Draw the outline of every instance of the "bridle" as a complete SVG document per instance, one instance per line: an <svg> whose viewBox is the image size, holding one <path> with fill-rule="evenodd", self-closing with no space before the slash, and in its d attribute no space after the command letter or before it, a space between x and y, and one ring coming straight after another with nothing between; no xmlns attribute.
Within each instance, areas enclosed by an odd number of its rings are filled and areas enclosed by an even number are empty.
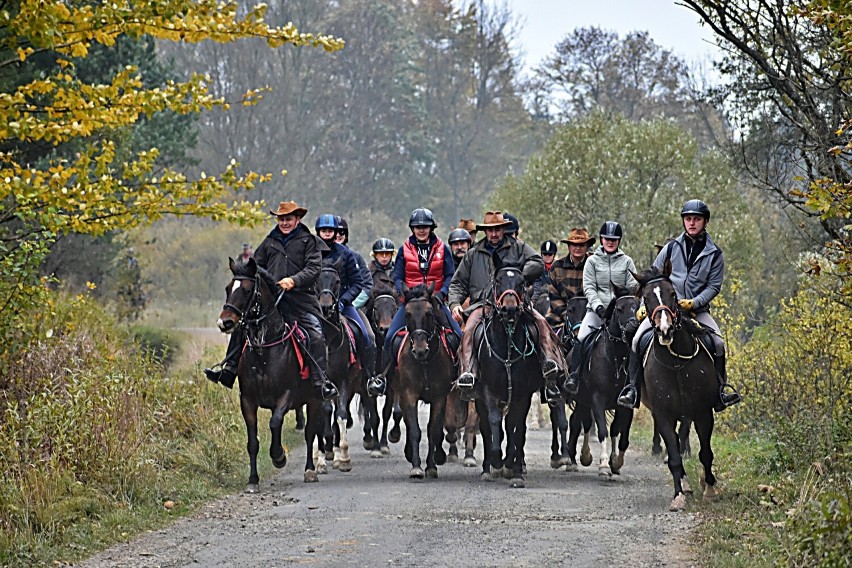
<svg viewBox="0 0 852 568"><path fill-rule="evenodd" d="M619 331L618 335L612 333L609 328L609 325L604 326L607 336L610 341L618 341L626 344L630 343L626 336L625 329L625 325L618 321L616 321ZM631 300L635 300L635 296L623 296L616 298L616 307L621 300L627 301Z"/></svg>
<svg viewBox="0 0 852 568"><path fill-rule="evenodd" d="M317 297L320 298L325 294L331 296L332 300L331 313L335 313L338 309L339 301L339 296L332 289L328 288L324 288L317 290ZM323 267L320 272L329 272L334 273L337 277L339 283L339 274L336 269L329 267Z"/></svg>
<svg viewBox="0 0 852 568"><path fill-rule="evenodd" d="M259 310L261 293L259 287L257 277L241 276L234 276L233 281L238 282L247 281L252 282L253 285L251 294L252 298L244 312L236 306L226 300L223 306L223 311L227 310L231 311L239 316L238 324L243 325L256 325L262 322L277 310L279 304L286 292L282 289L275 301L268 311L255 317L248 317ZM229 292L229 299L231 294Z"/></svg>

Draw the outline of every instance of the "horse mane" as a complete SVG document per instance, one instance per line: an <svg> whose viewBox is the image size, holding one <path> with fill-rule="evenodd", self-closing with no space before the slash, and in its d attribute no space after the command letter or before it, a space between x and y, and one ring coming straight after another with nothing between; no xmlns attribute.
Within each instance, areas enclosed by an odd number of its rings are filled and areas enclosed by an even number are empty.
<svg viewBox="0 0 852 568"><path fill-rule="evenodd" d="M703 326L691 317L682 317L681 319L684 329L691 334L695 336L705 336L714 332L710 327Z"/></svg>
<svg viewBox="0 0 852 568"><path fill-rule="evenodd" d="M372 296L374 297L381 294L390 293L394 292L394 285L392 280L386 275L382 273L380 276L376 276L373 280Z"/></svg>
<svg viewBox="0 0 852 568"><path fill-rule="evenodd" d="M652 266L636 276L636 279L639 284L640 289L646 285L650 281L660 278L665 278L661 270L653 266Z"/></svg>
<svg viewBox="0 0 852 568"><path fill-rule="evenodd" d="M260 277L273 292L277 287L277 281L266 269L259 266L256 263L252 258L247 261L239 260L235 262L232 273L236 277L240 277L251 278Z"/></svg>
<svg viewBox="0 0 852 568"><path fill-rule="evenodd" d="M409 288L404 294L404 300L406 303L412 299L417 298L429 298L430 296L428 288L425 284L419 284L412 288Z"/></svg>

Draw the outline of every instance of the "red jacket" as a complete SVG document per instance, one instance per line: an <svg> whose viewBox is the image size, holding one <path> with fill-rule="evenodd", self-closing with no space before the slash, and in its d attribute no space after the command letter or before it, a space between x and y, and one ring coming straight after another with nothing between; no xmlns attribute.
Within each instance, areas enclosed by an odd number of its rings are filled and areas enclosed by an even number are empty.
<svg viewBox="0 0 852 568"><path fill-rule="evenodd" d="M412 244L410 240L406 240L403 245L404 259L404 267L405 283L407 287L411 288L417 285L435 283L435 291L441 290L444 283L444 256L445 246L441 239L437 238L429 252L429 265L425 277L420 268L420 262L416 245Z"/></svg>

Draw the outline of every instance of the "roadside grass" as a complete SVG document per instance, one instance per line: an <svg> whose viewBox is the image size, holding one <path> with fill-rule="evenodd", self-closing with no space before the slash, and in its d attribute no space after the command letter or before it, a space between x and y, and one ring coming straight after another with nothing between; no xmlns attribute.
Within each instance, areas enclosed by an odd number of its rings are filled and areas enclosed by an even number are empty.
<svg viewBox="0 0 852 568"><path fill-rule="evenodd" d="M54 448L46 464L27 456L5 456L15 466L0 477L0 559L1 566L55 565L79 560L146 531L160 529L196 511L204 502L244 489L248 474L248 459L245 448L245 429L239 408L238 388L230 391L208 382L199 371L199 361L214 362L224 355L224 339L201 340L187 334L146 328L141 333L144 340L138 343L139 330L104 329L100 341L109 342L120 334L127 335L121 341L137 346L109 360L95 358L86 364L101 365L101 373L88 371L73 379L86 387L87 396L69 399L68 404L47 406L38 425L32 415L32 426L38 426L33 439L68 449ZM60 433L64 412L73 417L80 417L78 406L84 405L109 423L126 416L122 410L98 407L118 395L134 400L132 408L140 412L128 418L128 429L139 431L131 446L107 439L96 440L82 427ZM260 428L259 474L267 480L275 471L264 449L269 447L270 435L267 428ZM61 465L71 451L86 456L106 453L100 472L77 459L71 468ZM284 447L298 447L303 435L295 431L292 413L285 420ZM121 379L102 379L115 365L121 365ZM168 368L150 358L153 353L171 362ZM261 424L268 419L269 411L260 411ZM108 383L119 383L110 390L102 390ZM38 407L31 403L30 413Z"/></svg>

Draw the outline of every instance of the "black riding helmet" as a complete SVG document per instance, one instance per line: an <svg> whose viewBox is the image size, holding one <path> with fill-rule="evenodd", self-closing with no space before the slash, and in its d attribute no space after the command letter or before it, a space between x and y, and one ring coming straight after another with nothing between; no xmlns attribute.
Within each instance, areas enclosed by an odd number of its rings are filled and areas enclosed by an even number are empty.
<svg viewBox="0 0 852 568"><path fill-rule="evenodd" d="M706 221L710 221L710 208L702 201L697 199L693 199L686 202L682 208L681 213L682 218L688 215L696 215L704 217Z"/></svg>
<svg viewBox="0 0 852 568"><path fill-rule="evenodd" d="M551 240L546 240L541 244L540 251L542 255L549 254L554 256L557 252L557 245L555 241Z"/></svg>
<svg viewBox="0 0 852 568"><path fill-rule="evenodd" d="M455 242L460 242L465 241L469 243L473 242L470 234L466 229L457 228L450 232L448 239L448 243L451 244Z"/></svg>
<svg viewBox="0 0 852 568"><path fill-rule="evenodd" d="M504 234L517 234L520 229L519 222L518 218L513 215L509 213L504 212L503 216L506 221L510 222L510 224L506 225L504 229Z"/></svg>
<svg viewBox="0 0 852 568"><path fill-rule="evenodd" d="M335 216L338 223L337 233L345 236L344 244L348 244L349 237L349 233L348 224L345 218L339 216Z"/></svg>
<svg viewBox="0 0 852 568"><path fill-rule="evenodd" d="M606 221L601 227L599 234L600 238L616 239L620 240L623 236L623 231L621 226L618 222L614 221Z"/></svg>
<svg viewBox="0 0 852 568"><path fill-rule="evenodd" d="M373 243L372 247L372 251L374 254L380 252L390 252L392 253L396 251L394 244L390 239L386 238L379 238Z"/></svg>
<svg viewBox="0 0 852 568"><path fill-rule="evenodd" d="M427 226L433 229L437 228L437 224L435 221L432 211L426 208L418 208L413 210L410 216L409 227L412 228L418 226L422 227Z"/></svg>

